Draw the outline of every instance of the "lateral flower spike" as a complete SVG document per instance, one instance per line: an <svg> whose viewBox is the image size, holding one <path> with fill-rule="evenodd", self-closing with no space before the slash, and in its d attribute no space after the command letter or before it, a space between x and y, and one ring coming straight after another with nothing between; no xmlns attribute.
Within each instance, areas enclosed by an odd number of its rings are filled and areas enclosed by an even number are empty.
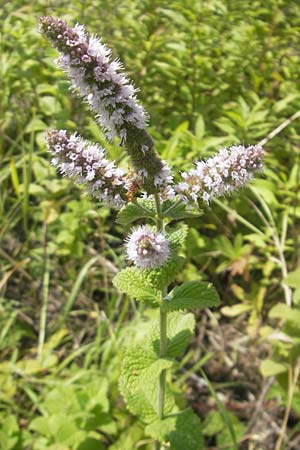
<svg viewBox="0 0 300 450"><path fill-rule="evenodd" d="M109 161L106 157L105 150L96 144L91 143L83 139L75 133L69 136L65 130L50 130L47 135L47 148L53 154L52 163L62 175L72 178L79 184L84 184L87 191L100 200L108 205L119 209L127 203L127 197L129 192L134 184L134 180L129 177L123 170L117 167L113 161Z"/></svg>
<svg viewBox="0 0 300 450"><path fill-rule="evenodd" d="M133 229L131 234L126 238L126 245L127 259L133 262L138 267L144 269L151 269L159 267L164 264L169 257L170 253L170 249L168 240L164 233L159 232L155 232L148 226L144 225Z"/></svg>
<svg viewBox="0 0 300 450"><path fill-rule="evenodd" d="M219 197L230 193L237 190L253 179L255 172L263 170L263 149L259 146L250 146L246 148L242 145L237 146L233 146L228 149L225 148L220 150L217 155L204 161L199 161L195 163L196 167L187 172L181 173L183 180L175 186L175 190L185 202L195 202L201 200L208 204L214 197Z"/></svg>
<svg viewBox="0 0 300 450"><path fill-rule="evenodd" d="M111 50L104 45L98 37L89 34L83 26L77 24L73 29L62 20L46 16L40 18L40 29L60 53L59 64L70 80L72 89L76 90L94 112L97 120L103 128L109 141L117 135L120 137L120 145L126 149L134 169L142 179L142 187L150 194L156 192L160 189L155 182L155 178L160 174L163 168L162 162L154 148L154 143L147 131L147 115L142 107L138 102L136 96L137 91L130 80L126 78L122 71L123 67L118 59L112 60L111 55Z"/></svg>

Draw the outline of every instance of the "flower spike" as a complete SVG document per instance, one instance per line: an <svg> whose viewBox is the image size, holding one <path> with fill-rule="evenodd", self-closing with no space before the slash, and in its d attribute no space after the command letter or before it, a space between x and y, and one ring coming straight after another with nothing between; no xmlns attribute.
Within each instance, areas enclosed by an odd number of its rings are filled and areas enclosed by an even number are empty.
<svg viewBox="0 0 300 450"><path fill-rule="evenodd" d="M106 159L106 154L104 149L83 139L75 133L68 137L66 130L53 130L48 132L47 137L47 146L50 152L53 154L52 163L58 170L63 175L73 178L78 184L85 184L87 191L110 206L113 206L119 209L126 204L128 193L132 186L133 181L126 175L124 171L116 167L114 162Z"/></svg>
<svg viewBox="0 0 300 450"><path fill-rule="evenodd" d="M109 141L118 134L120 138L120 145L125 147L135 171L143 173L143 187L149 194L158 191L154 178L163 170L163 163L155 151L153 140L146 130L147 122L147 116L143 108L138 102L136 96L136 90L131 82L122 73L123 68L119 60L112 60L110 50L95 36L90 36L82 26L77 24L73 29L62 20L47 16L40 18L40 27L42 31L60 53L59 64L71 81L72 88L79 92L81 96L96 114L97 119L104 130Z"/></svg>
<svg viewBox="0 0 300 450"><path fill-rule="evenodd" d="M263 149L259 146L251 146L247 148L241 145L237 146L233 146L228 149L221 149L217 155L204 161L200 161L196 162L196 168L182 174L183 181L178 184L175 189L184 201L189 202L189 201L196 202L199 200L209 203L214 197L218 197L232 192L240 188L253 179L254 172L262 170L263 166Z"/></svg>

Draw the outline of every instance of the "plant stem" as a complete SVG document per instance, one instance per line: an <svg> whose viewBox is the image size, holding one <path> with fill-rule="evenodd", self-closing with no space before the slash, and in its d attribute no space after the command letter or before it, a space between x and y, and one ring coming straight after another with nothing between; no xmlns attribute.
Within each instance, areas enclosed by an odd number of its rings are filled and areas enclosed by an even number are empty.
<svg viewBox="0 0 300 450"><path fill-rule="evenodd" d="M297 385L298 380L300 372L300 362L298 361L294 369L291 365L289 368L288 375L288 396L287 403L282 424L280 434L276 443L276 445L275 450L279 450L282 448L282 444L286 434L286 430L288 422L289 415L291 410L293 397L296 385Z"/></svg>
<svg viewBox="0 0 300 450"><path fill-rule="evenodd" d="M156 205L157 215L157 230L160 231L164 231L164 225L163 221L162 212L161 202L159 194L154 194L155 201Z"/></svg>
<svg viewBox="0 0 300 450"><path fill-rule="evenodd" d="M49 259L47 247L47 225L44 221L43 232L43 236L44 256L43 254L44 262L42 284L42 303L40 317L40 321L38 341L38 345L37 354L38 360L41 360L42 356L46 333L47 315L48 300L49 288L50 275L49 268Z"/></svg>
<svg viewBox="0 0 300 450"><path fill-rule="evenodd" d="M162 358L166 356L167 348L167 313L160 309L160 357ZM158 400L158 413L159 419L163 419L164 415L165 392L166 382L166 370L163 370L160 375L159 381Z"/></svg>
<svg viewBox="0 0 300 450"><path fill-rule="evenodd" d="M167 352L167 313L160 308L160 347L159 356L162 358L166 356ZM159 419L163 419L164 415L165 394L166 386L166 370L163 370L160 375L159 379L158 394L158 415ZM163 221L161 203L160 198L158 193L154 195L156 205L157 215L157 231L164 231L164 225ZM157 440L154 443L154 450L160 450L160 444ZM161 300L163 299L167 292L166 288L161 291Z"/></svg>

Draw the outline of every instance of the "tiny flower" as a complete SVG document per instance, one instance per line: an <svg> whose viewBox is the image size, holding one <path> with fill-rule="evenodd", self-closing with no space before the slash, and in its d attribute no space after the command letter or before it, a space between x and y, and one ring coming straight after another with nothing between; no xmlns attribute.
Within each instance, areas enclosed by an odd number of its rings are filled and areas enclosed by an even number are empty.
<svg viewBox="0 0 300 450"><path fill-rule="evenodd" d="M196 168L182 174L183 180L175 186L175 190L185 202L191 201L196 202L200 199L206 203L210 202L212 198L221 196L237 190L253 179L254 173L263 169L263 149L259 146L251 146L247 148L241 145L238 146L233 146L228 149L221 149L217 155L205 161L200 161L196 162Z"/></svg>
<svg viewBox="0 0 300 450"><path fill-rule="evenodd" d="M114 162L107 159L105 150L99 146L84 140L75 133L68 137L66 130L51 130L47 136L47 147L53 156L52 163L62 175L72 178L78 183L86 186L87 191L100 200L119 209L126 204L129 190L132 190L132 185L133 181L124 171L117 167Z"/></svg>
<svg viewBox="0 0 300 450"><path fill-rule="evenodd" d="M172 199L175 198L176 192L175 194L174 185L174 179L172 171L170 167L168 166L166 161L162 161L162 167L159 173L155 176L154 181L155 185L159 188L160 195L162 200Z"/></svg>
<svg viewBox="0 0 300 450"><path fill-rule="evenodd" d="M136 95L137 90L122 72L123 67L119 60L111 58L111 50L103 44L98 37L89 35L82 25L77 25L73 28L69 26L62 20L47 16L40 19L40 29L50 40L60 53L59 64L71 81L71 87L77 91L95 113L98 121L105 131L108 140L113 139L117 134L120 138L120 143L126 150L130 157L133 166L136 172L143 169L147 170L147 176L143 180L143 185L149 194L157 191L157 187L154 182L154 178L162 167L162 163L154 148L153 140L146 130L147 124L147 115L143 108L138 102Z"/></svg>
<svg viewBox="0 0 300 450"><path fill-rule="evenodd" d="M138 267L144 269L161 267L168 258L170 254L170 250L168 241L165 235L161 232L155 232L149 227L143 225L133 230L126 240L126 244L127 258L131 261Z"/></svg>
<svg viewBox="0 0 300 450"><path fill-rule="evenodd" d="M167 165L166 161L162 161L162 166L160 170L154 177L154 184L156 187L162 201L175 198L176 194L174 188L174 177L171 168ZM147 172L144 168L137 173L136 178L137 184L142 185L142 180L148 176ZM147 192L144 192L142 197L146 198L148 197Z"/></svg>

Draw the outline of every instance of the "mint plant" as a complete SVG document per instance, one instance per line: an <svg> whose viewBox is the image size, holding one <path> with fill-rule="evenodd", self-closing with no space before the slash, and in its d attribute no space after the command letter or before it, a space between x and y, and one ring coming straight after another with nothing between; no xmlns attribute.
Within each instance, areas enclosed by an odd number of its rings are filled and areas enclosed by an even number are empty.
<svg viewBox="0 0 300 450"><path fill-rule="evenodd" d="M200 450L203 446L200 420L191 409L179 410L169 384L172 369L176 368L176 360L186 348L193 334L195 319L190 310L219 306L218 293L210 283L198 280L187 282L179 286L172 287L185 261L181 255L188 228L182 221L187 218L196 217L215 198L232 192L242 187L253 178L255 172L262 170L263 150L259 145L246 148L242 145L220 150L217 155L205 161L199 161L187 172L175 176L166 162L161 160L155 149L153 140L147 130L147 115L137 99L135 86L124 76L120 60L112 60L110 50L95 36L91 36L80 24L72 28L62 20L44 16L40 20L40 29L60 53L59 63L71 81L71 86L90 107L104 131L108 141L118 137L120 146L128 155L132 167L127 172L119 168L115 161L110 161L105 150L98 145L85 140L76 133L70 134L65 130L50 130L47 136L47 146L52 155L52 163L62 175L72 178L100 201L119 210L117 221L126 227L131 226L137 222L125 242L128 267L122 270L115 276L113 283L118 290L157 310L157 316L150 325L146 338L137 345L129 348L124 358L120 380L120 390L125 400L129 411L146 424L145 433L153 439L153 449L158 450L168 448L175 450Z"/></svg>

